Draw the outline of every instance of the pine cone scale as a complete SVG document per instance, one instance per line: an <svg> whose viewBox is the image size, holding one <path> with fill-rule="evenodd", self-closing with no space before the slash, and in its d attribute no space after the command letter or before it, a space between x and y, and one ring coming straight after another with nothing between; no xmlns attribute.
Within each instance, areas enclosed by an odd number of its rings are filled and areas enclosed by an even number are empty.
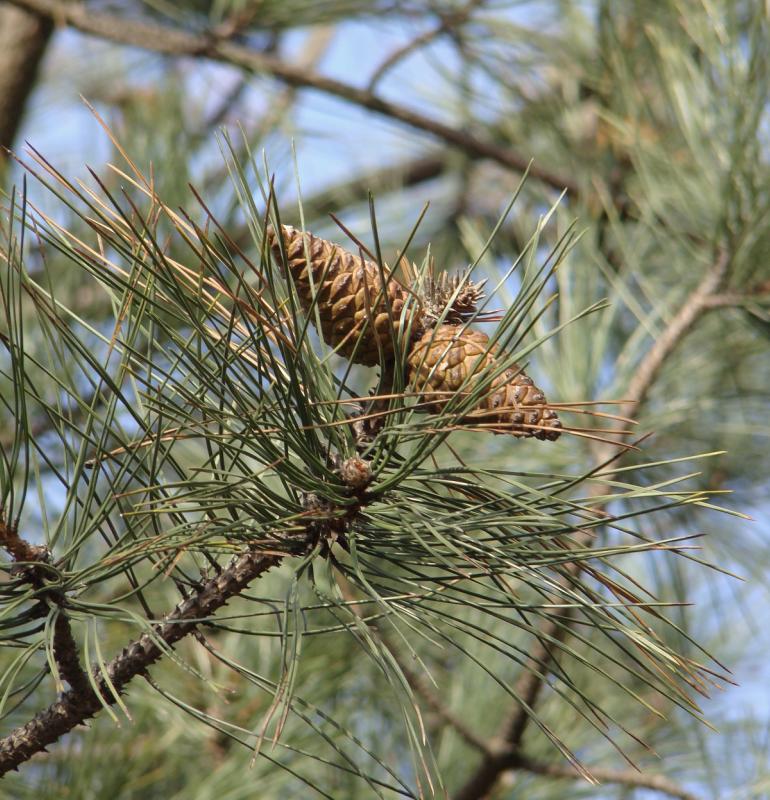
<svg viewBox="0 0 770 800"><path fill-rule="evenodd" d="M334 303L341 299L350 297L350 291L349 286L351 279L350 273L343 273L334 276L329 289L328 301Z"/></svg>
<svg viewBox="0 0 770 800"><path fill-rule="evenodd" d="M412 349L408 359L410 382L428 404L429 410L438 412L458 392L470 393L483 374L496 369L500 355L499 348L489 344L489 337L484 333L452 325L439 325L436 329L427 331ZM467 415L466 420L494 426L518 436L554 440L559 437L561 424L556 413L547 407L545 395L519 367L514 365L514 369L505 371L491 380L489 389Z"/></svg>

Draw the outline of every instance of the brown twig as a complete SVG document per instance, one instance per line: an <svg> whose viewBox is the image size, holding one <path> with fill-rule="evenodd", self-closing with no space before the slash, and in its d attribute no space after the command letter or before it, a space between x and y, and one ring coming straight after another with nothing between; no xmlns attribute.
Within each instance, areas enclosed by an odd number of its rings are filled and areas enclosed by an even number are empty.
<svg viewBox="0 0 770 800"><path fill-rule="evenodd" d="M56 611L56 618L54 623L53 652L55 661L62 679L66 681L74 692L82 694L88 691L90 687L90 683L81 663L77 644L73 636L69 618L61 608Z"/></svg>
<svg viewBox="0 0 770 800"><path fill-rule="evenodd" d="M569 177L530 163L530 159L506 147L384 99L369 91L283 61L277 58L211 35L190 33L179 29L92 10L82 5L54 0L9 0L16 6L65 23L78 30L115 42L173 56L203 57L230 64L254 72L267 74L292 87L313 89L339 98L434 136L459 149L472 157L489 159L517 172L529 169L529 174L552 188L577 193L577 184Z"/></svg>
<svg viewBox="0 0 770 800"><path fill-rule="evenodd" d="M0 508L0 547L4 548L11 556L15 562L31 566L34 570L34 564L47 561L48 550L45 546L33 545L20 536L14 523L7 522L2 508Z"/></svg>
<svg viewBox="0 0 770 800"><path fill-rule="evenodd" d="M304 537L300 540L276 542L272 549L252 549L234 558L226 569L206 582L193 594L181 602L161 621L152 626L152 630L130 644L106 666L105 672L94 669L94 686L90 683L69 689L54 703L0 741L0 776L14 769L107 706L114 704L133 678L142 674L163 655L166 650L195 630L201 621L211 616L253 581L280 563L287 556L302 552L308 547L308 541Z"/></svg>
<svg viewBox="0 0 770 800"><path fill-rule="evenodd" d="M445 724L453 730L471 747L477 750L485 756L491 755L489 743L482 737L478 735L468 723L452 711L438 692L424 674L411 669L406 663L403 657L394 646L388 645L391 653L413 691L423 699L427 708L431 711Z"/></svg>
<svg viewBox="0 0 770 800"><path fill-rule="evenodd" d="M757 303L768 303L770 300L770 282L766 282L761 284L749 287L745 292L722 292L716 293L709 297L706 302L709 308L738 308Z"/></svg>
<svg viewBox="0 0 770 800"><path fill-rule="evenodd" d="M446 23L442 21L435 27L425 31L396 49L386 57L374 71L367 84L367 90L373 92L386 73L392 69L401 61L422 47L430 43L448 31Z"/></svg>
<svg viewBox="0 0 770 800"><path fill-rule="evenodd" d="M297 86L284 86L281 92L272 97L264 114L262 114L256 127L256 139L263 139L289 116L297 98ZM311 30L306 37L295 64L297 68L312 69L321 61L334 37L334 28L330 26L319 26ZM203 185L204 190L217 188L227 181L228 166L223 164L206 176ZM225 123L229 107L223 105L219 114L207 121L204 130L209 130L216 125ZM251 242L251 232L246 225L244 230L234 235L234 239L241 247ZM234 153L245 157L249 146L239 137L231 144L235 148ZM234 101L238 100L242 89L249 87L248 74L244 73L235 88ZM261 52L272 57L278 49L278 40L275 36L267 48Z"/></svg>
<svg viewBox="0 0 770 800"><path fill-rule="evenodd" d="M248 87L248 81L245 75L240 75L237 81L226 93L217 106L211 113L207 115L201 127L202 133L207 134L214 129L224 124L232 110L240 100Z"/></svg>
<svg viewBox="0 0 770 800"><path fill-rule="evenodd" d="M81 691L88 686L88 679L81 665L78 648L73 636L69 618L64 609L66 605L66 595L59 589L46 589L45 573L51 561L51 554L47 546L31 544L19 535L14 523L8 523L0 509L0 544L11 556L18 565L17 572L24 580L37 589L41 616L45 616L49 606L53 606L55 615L53 643L53 655L60 675L75 691Z"/></svg>
<svg viewBox="0 0 770 800"><path fill-rule="evenodd" d="M313 71L323 58L332 42L335 34L335 29L330 26L321 26L312 29L305 38L299 55L292 66L299 70ZM284 119L291 109L297 98L297 86L287 85L277 97L272 98L268 109L259 125L262 135L266 135ZM276 59L272 53L264 53Z"/></svg>
<svg viewBox="0 0 770 800"><path fill-rule="evenodd" d="M3 148L11 148L23 115L27 100L34 87L38 69L44 55L53 30L53 23L50 15L41 16L3 3L0 7L0 159L3 159Z"/></svg>
<svg viewBox="0 0 770 800"><path fill-rule="evenodd" d="M654 774L644 774L630 770L617 771L606 769L592 768L591 773L592 777L600 784L614 784L636 788L644 788L659 792L677 800L698 800L697 796L663 776ZM557 779L574 780L583 779L582 775L572 767L538 762L520 754L511 763L511 768L523 770L534 774Z"/></svg>
<svg viewBox="0 0 770 800"><path fill-rule="evenodd" d="M566 636L568 628L562 619L557 622L546 622L538 636L538 640L514 688L514 694L522 700L503 721L496 741L504 743L483 758L476 770L456 794L454 800L479 800L486 798L504 771L517 767L515 759L519 759L524 735L531 718L531 712L543 689L549 671L547 667L556 657L556 645ZM712 266L695 289L689 294L677 313L671 318L663 332L642 360L630 381L627 394L630 399L620 407L619 416L632 420L647 398L657 376L670 355L705 313L712 308L711 299L717 295L725 279L730 259L728 251L721 251ZM604 461L611 457L612 444L604 444L596 448L597 461ZM562 580L567 583L582 567L578 561L569 566Z"/></svg>
<svg viewBox="0 0 770 800"><path fill-rule="evenodd" d="M631 419L635 417L639 407L645 402L659 372L673 351L691 330L704 313L714 307L711 303L712 299L719 296L719 291L726 275L730 260L730 254L723 249L718 255L716 260L699 284L687 298L679 310L667 325L664 331L639 365L628 387L629 402L620 407L620 414Z"/></svg>

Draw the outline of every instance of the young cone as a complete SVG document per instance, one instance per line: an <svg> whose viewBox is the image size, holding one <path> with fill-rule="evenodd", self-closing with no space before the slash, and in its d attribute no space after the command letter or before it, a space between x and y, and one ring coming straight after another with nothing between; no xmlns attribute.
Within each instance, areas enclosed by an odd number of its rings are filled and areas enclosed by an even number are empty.
<svg viewBox="0 0 770 800"><path fill-rule="evenodd" d="M441 324L434 330L427 330L411 349L408 357L409 381L422 396L422 400L431 402L427 409L438 413L449 399L461 391L465 393L472 391L479 377L496 369L500 349L489 345L489 338L486 334L456 325ZM560 435L561 424L556 413L547 407L545 395L515 363L495 377L476 405L463 420L467 422L491 424L518 437L534 437L544 440L557 440Z"/></svg>
<svg viewBox="0 0 770 800"><path fill-rule="evenodd" d="M286 260L285 264L293 278L303 307L307 312L316 296L323 339L341 355L357 363L371 366L392 361L394 357L394 334L404 326L408 329L411 315L409 311L400 319L408 295L404 288L384 270L385 290L378 265L354 255L336 244L289 226L280 226ZM284 264L280 241L275 229L271 225L267 230L268 242L278 263Z"/></svg>

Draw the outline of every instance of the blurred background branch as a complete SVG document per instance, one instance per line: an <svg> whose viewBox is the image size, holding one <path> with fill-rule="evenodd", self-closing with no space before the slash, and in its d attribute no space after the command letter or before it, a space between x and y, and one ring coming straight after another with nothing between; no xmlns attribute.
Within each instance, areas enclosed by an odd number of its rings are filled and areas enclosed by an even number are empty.
<svg viewBox="0 0 770 800"><path fill-rule="evenodd" d="M3 2L0 6L0 151L11 147L15 139L24 111L28 97L34 88L39 68L53 31L54 24L50 16L42 16ZM5 160L5 155L0 153L0 159Z"/></svg>
<svg viewBox="0 0 770 800"><path fill-rule="evenodd" d="M237 66L258 73L265 73L295 88L310 88L342 99L436 137L476 158L487 158L520 173L528 169L531 175L557 190L577 190L567 175L558 175L547 169L530 163L530 159L510 149L412 110L402 105L383 99L370 91L317 73L300 64L289 64L253 49L232 43L213 32L194 34L170 27L135 21L119 16L92 12L81 6L73 6L53 0L10 0L20 8L64 22L82 32L102 37L113 42L152 50L165 55L203 57Z"/></svg>

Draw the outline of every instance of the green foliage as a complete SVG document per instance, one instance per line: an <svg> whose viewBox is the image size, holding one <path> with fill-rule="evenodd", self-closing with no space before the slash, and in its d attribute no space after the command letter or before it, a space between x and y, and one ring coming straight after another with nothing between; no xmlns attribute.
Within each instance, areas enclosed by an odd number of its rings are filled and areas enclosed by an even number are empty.
<svg viewBox="0 0 770 800"><path fill-rule="evenodd" d="M100 666L243 549L320 531L305 557L288 558L179 645L87 729L74 732L39 764L5 780L14 797L299 797L444 796L466 783L480 757L451 715L488 740L522 700L522 676L549 674L541 702L529 705L525 753L539 762L623 768L620 751L645 770L664 773L704 796L761 796L766 780L766 720L703 697L766 636L751 625L767 563L763 541L736 517L760 504L767 477L768 168L767 164L768 18L760 3L659 3L529 4L484 2L451 38L432 43L434 105L423 95L419 107L562 171L578 189L561 201L543 184L452 152L433 183L403 189L397 169L376 181L377 215L349 185L314 196L299 191L318 144L342 134L337 108L322 131L302 123L303 96L264 91L260 98L274 113L220 141L225 158L218 156L197 89L172 70L147 93L99 99L120 134L109 139L114 165L69 178L34 151L26 158L30 185L8 194L3 212L0 293L0 485L5 520L19 519L19 533L54 553L45 580L64 594L84 663ZM494 334L558 404L573 433L553 445L463 430L457 423L473 397L450 404L440 415L421 414L400 375L376 439L362 452L349 416L389 389L382 376L342 363L318 338L282 269L264 252L263 227L278 218L344 243L346 235L315 211L339 196L339 215L380 260L393 264L406 245L424 277L431 261L490 279L487 309L502 308ZM4 564L0 693L6 729L24 722L63 689L52 644L57 605L39 606L40 589ZM372 24L372 4L270 3L244 28L254 34L338 20L341 38ZM633 789L574 784L517 769L498 797L626 797ZM722 262L723 282L636 395L640 375L701 281ZM196 26L229 19L230 6L154 6L158 15ZM451 4L380 4L391 25L417 18L431 25ZM374 473L363 499L341 480L338 464L360 453ZM381 91L404 101L412 61L385 76ZM607 444L630 411L639 451ZM255 94L245 89L227 113L247 115ZM559 655L555 666L531 661L539 645ZM708 565L755 578L750 591ZM299 168L290 166L287 130L297 137ZM261 145L267 145L271 168L257 165ZM435 199L419 227L417 207Z"/></svg>

